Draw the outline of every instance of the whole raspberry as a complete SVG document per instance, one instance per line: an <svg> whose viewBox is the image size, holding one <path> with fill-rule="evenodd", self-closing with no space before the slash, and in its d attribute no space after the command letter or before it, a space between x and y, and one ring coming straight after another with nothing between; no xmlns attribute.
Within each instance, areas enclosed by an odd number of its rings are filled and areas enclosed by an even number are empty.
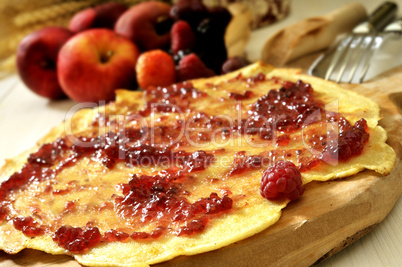
<svg viewBox="0 0 402 267"><path fill-rule="evenodd" d="M190 50L194 48L196 43L196 38L194 33L191 27L188 22L184 21L178 21L172 26L171 31L171 48L174 55L175 55L180 51L186 50Z"/></svg>
<svg viewBox="0 0 402 267"><path fill-rule="evenodd" d="M158 50L152 50L145 52L139 56L135 69L136 69L137 79L138 83L141 88L145 89L151 86L166 86L170 85L175 82L176 78L176 73L175 64L173 58L167 53L161 50L157 49Z"/></svg>
<svg viewBox="0 0 402 267"><path fill-rule="evenodd" d="M177 77L179 82L198 78L205 78L210 77L215 75L215 73L210 69L206 67L206 66L196 54L192 53L191 54L184 56L179 63L179 65L177 69Z"/></svg>
<svg viewBox="0 0 402 267"><path fill-rule="evenodd" d="M276 200L282 197L286 197L290 200L295 200L299 198L304 192L304 187L302 183L301 175L299 171L295 165L291 162L287 161L280 161L275 164L264 171L261 181L261 188L260 192L263 197L269 200Z"/></svg>

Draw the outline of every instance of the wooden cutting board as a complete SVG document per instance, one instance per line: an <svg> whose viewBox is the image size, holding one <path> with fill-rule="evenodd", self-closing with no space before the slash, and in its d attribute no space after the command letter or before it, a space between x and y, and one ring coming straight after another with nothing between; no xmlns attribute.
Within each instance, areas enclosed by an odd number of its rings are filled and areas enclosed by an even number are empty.
<svg viewBox="0 0 402 267"><path fill-rule="evenodd" d="M360 85L344 85L345 87L371 98L379 103L383 118L379 124L388 131L388 143L393 147L397 154L396 166L390 175L383 177L372 171L365 171L346 179L320 183L314 182L307 185L305 193L301 199L288 205L284 210L281 218L275 225L252 237L215 251L193 256L182 256L156 266L254 266L309 266L317 262L324 260L362 237L382 221L392 208L401 195L402 159L402 144L401 140L402 130L402 66L380 76L373 80ZM56 256L47 254L43 252L27 249L15 255L9 255L0 251L0 260L1 266L81 266L69 256ZM304 68L309 60L303 60L303 64L296 62L291 66Z"/></svg>

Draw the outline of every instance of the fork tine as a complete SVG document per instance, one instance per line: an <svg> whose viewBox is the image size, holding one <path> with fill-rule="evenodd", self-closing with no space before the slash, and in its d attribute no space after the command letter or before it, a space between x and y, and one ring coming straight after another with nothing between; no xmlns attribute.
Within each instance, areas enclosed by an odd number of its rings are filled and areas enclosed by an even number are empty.
<svg viewBox="0 0 402 267"><path fill-rule="evenodd" d="M351 83L355 75L358 66L366 66L366 64L368 69L369 61L370 57L371 59L372 53L370 53L370 49L373 44L375 40L375 35L369 35L371 36L366 36L362 37L362 41L363 43L360 50L359 49L360 54L358 58L355 62L355 63L351 69L347 82ZM368 39L366 38L370 38L370 39L366 46L365 45L365 39Z"/></svg>
<svg viewBox="0 0 402 267"><path fill-rule="evenodd" d="M374 51L380 47L384 40L384 37L382 36L377 38L380 40L376 41L377 37L378 36L373 36L372 42L371 42L369 47L368 48L367 56L363 65L361 66L363 66L359 79L359 83L362 83L366 75L370 65L370 60L374 53Z"/></svg>
<svg viewBox="0 0 402 267"><path fill-rule="evenodd" d="M347 52L343 60L342 59L342 64L340 67L336 81L338 83L341 81L346 69L349 65L349 63L352 57L355 53L358 53L359 49L361 46L362 41L364 40L363 36L355 36L352 41L350 45L347 50Z"/></svg>
<svg viewBox="0 0 402 267"><path fill-rule="evenodd" d="M335 53L332 58L329 66L326 72L325 76L325 80L329 80L333 72L340 61L340 60L344 55L348 49L354 37L354 35L351 35L344 40L338 45L336 50Z"/></svg>

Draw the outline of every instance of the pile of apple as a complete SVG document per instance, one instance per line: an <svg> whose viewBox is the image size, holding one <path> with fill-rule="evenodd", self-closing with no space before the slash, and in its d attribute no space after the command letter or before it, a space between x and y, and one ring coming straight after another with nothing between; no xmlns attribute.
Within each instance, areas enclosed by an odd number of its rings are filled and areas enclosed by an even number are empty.
<svg viewBox="0 0 402 267"><path fill-rule="evenodd" d="M230 71L245 64L237 59L228 60L224 39L225 30L231 18L230 13L223 7L209 9L199 0L181 0L172 6L164 2L154 1L143 2L130 7L115 1L80 11L71 19L68 28L58 27L48 27L32 33L23 39L17 50L17 70L22 80L33 92L50 99L58 99L66 96L78 102L91 101L109 101L115 98L115 89L123 88L128 89L147 88L151 86L164 86L189 79L212 76L224 72Z"/></svg>

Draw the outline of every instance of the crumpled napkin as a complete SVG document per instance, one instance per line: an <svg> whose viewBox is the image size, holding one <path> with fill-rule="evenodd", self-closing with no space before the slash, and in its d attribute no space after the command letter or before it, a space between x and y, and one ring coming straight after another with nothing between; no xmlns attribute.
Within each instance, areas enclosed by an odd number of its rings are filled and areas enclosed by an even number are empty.
<svg viewBox="0 0 402 267"><path fill-rule="evenodd" d="M309 18L291 25L285 28L280 30L268 38L261 52L261 59L265 62L277 66L282 66L291 61L302 56L327 48L333 43L338 35L352 30L358 24L367 18L367 12L364 6L360 3L350 3L332 12L322 16Z"/></svg>

